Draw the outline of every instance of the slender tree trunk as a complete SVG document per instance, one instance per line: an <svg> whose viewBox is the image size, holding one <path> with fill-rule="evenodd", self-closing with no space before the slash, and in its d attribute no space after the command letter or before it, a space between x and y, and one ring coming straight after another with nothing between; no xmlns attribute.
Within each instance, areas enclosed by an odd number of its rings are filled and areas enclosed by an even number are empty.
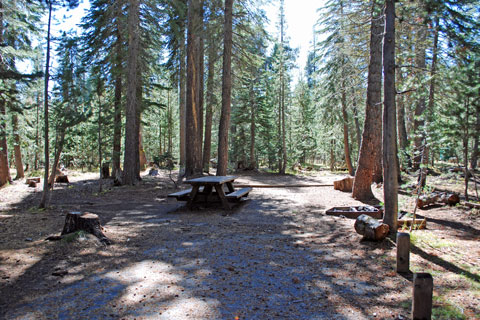
<svg viewBox="0 0 480 320"><path fill-rule="evenodd" d="M0 187L11 181L9 170L8 157L7 141L6 126L6 111L5 100L0 99Z"/></svg>
<svg viewBox="0 0 480 320"><path fill-rule="evenodd" d="M231 68L232 42L233 14L232 16L233 6L233 0L225 0L225 7L224 40L223 64L222 83L222 108L220 121L219 134L218 157L218 162L217 175L222 176L227 174L228 162L228 133L230 125L231 101L232 79Z"/></svg>
<svg viewBox="0 0 480 320"><path fill-rule="evenodd" d="M21 150L21 141L19 132L18 121L18 116L15 112L12 116L12 123L14 135L14 147L15 165L17 173L15 179L16 180L24 178L24 171Z"/></svg>
<svg viewBox="0 0 480 320"><path fill-rule="evenodd" d="M332 171L333 172L335 168L335 151L334 153L335 145L335 140L332 139L331 141L330 152L330 171Z"/></svg>
<svg viewBox="0 0 480 320"><path fill-rule="evenodd" d="M38 170L39 150L39 123L40 119L39 116L41 104L40 99L40 95L41 94L37 93L36 98L36 112L35 131L35 143L34 162L34 171Z"/></svg>
<svg viewBox="0 0 480 320"><path fill-rule="evenodd" d="M98 102L99 106L97 122L98 138L98 146L99 166L99 192L102 192L102 187L103 189L102 182L102 156L103 158L102 151L102 137L101 133L102 119L102 106L101 95L102 93L99 89L97 93L98 97Z"/></svg>
<svg viewBox="0 0 480 320"><path fill-rule="evenodd" d="M358 150L360 150L361 142L361 132L360 125L358 117L358 112L356 99L354 90L352 88L353 103L352 107L353 111L355 128L355 134Z"/></svg>
<svg viewBox="0 0 480 320"><path fill-rule="evenodd" d="M413 129L415 137L414 140L415 151L414 149L413 168L414 170L418 170L421 162L421 155L425 141L425 120L424 115L426 108L425 93L419 87L419 92L420 96L417 101L414 114L415 115ZM419 25L417 38L415 44L415 64L421 74L426 68L426 52L425 45L427 33L426 27L423 21Z"/></svg>
<svg viewBox="0 0 480 320"><path fill-rule="evenodd" d="M351 161L350 150L349 141L348 118L346 103L346 100L345 83L343 83L343 88L341 97L342 113L343 125L344 147L344 152L345 160L348 170L349 174L353 176L355 174L353 166Z"/></svg>
<svg viewBox="0 0 480 320"><path fill-rule="evenodd" d="M465 185L464 191L465 201L469 201L468 189L469 179L470 179L468 167L468 152L469 130L469 114L470 110L469 109L470 105L468 97L467 96L464 106L466 111L465 112L465 116L464 133L463 137L464 167L464 172L465 176L464 181L464 187Z"/></svg>
<svg viewBox="0 0 480 320"><path fill-rule="evenodd" d="M58 168L59 163L61 154L63 150L65 134L65 130L64 128L60 128L60 130L57 134L57 136L55 148L55 153L54 162L52 167L51 174L49 177L48 183L50 187L53 187L55 180L56 175Z"/></svg>
<svg viewBox="0 0 480 320"><path fill-rule="evenodd" d="M127 91L126 98L127 102L126 106L125 143L124 164L123 179L122 183L128 185L133 185L137 182L137 178L139 162L139 151L138 142L139 140L137 127L138 107L138 85L139 87L138 70L139 38L139 0L129 0L128 19L128 35L129 33L128 48L127 75Z"/></svg>
<svg viewBox="0 0 480 320"><path fill-rule="evenodd" d="M167 117L168 121L168 129L167 127L168 141L167 151L170 156L174 155L173 154L173 113L171 103L171 91L169 90L167 94L167 109L168 113Z"/></svg>
<svg viewBox="0 0 480 320"><path fill-rule="evenodd" d="M254 170L257 168L255 153L256 125L255 115L256 113L256 104L255 97L253 89L253 84L251 84L250 91L250 160L249 169Z"/></svg>
<svg viewBox="0 0 480 320"><path fill-rule="evenodd" d="M122 14L122 7L119 1L116 1L116 12L117 18L116 31L115 29L117 40L116 38L115 56L115 68L113 74L115 79L114 84L114 125L113 140L112 163L112 177L117 177L121 169L121 150L122 128L122 92L123 88L122 77L123 70L122 63L122 53L123 39L121 31L121 27L119 18Z"/></svg>
<svg viewBox="0 0 480 320"><path fill-rule="evenodd" d="M179 108L180 124L179 128L180 146L180 167L178 180L180 181L185 175L186 155L186 72L185 74L186 67L185 63L186 51L184 31L184 25L182 22L181 35L179 41L180 58L179 65Z"/></svg>
<svg viewBox="0 0 480 320"><path fill-rule="evenodd" d="M355 199L366 200L374 198L371 187L373 181L374 171L377 161L378 155L381 155L381 132L381 122L382 112L381 103L382 95L381 91L382 79L382 53L383 17L380 6L376 0L372 4L370 40L370 59L368 71L367 88L367 96L365 112L365 119L361 145L360 147L358 164L355 176L352 195Z"/></svg>
<svg viewBox="0 0 480 320"><path fill-rule="evenodd" d="M396 93L395 84L395 0L385 0L385 32L383 50L384 80L384 103L383 126L383 155L384 177L384 223L388 224L390 228L390 233L396 234L397 230L398 210L398 179L396 122L396 116L395 97Z"/></svg>
<svg viewBox="0 0 480 320"><path fill-rule="evenodd" d="M208 44L209 48L208 53L208 65L207 88L207 99L206 103L205 126L205 136L204 140L203 161L203 168L204 172L209 172L209 167L211 155L211 142L213 115L213 107L215 99L214 90L215 61L216 48L211 37Z"/></svg>
<svg viewBox="0 0 480 320"><path fill-rule="evenodd" d="M49 102L48 89L49 81L50 47L51 27L52 5L52 0L48 1L48 11L49 13L48 18L47 39L46 62L45 70L44 107L44 152L45 156L44 173L44 181L42 198L39 207L42 208L47 208L49 204L49 187L48 183L49 171L49 110Z"/></svg>

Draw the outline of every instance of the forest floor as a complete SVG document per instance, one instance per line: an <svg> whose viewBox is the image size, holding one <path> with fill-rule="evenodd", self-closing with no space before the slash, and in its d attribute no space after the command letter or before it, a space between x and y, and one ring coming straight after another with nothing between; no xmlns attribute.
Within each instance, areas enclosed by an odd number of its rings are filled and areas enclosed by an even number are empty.
<svg viewBox="0 0 480 320"><path fill-rule="evenodd" d="M69 172L70 184L56 185L51 200L51 208L45 211L37 210L42 187L30 188L20 180L0 190L0 319L406 319L410 317L412 293L412 274L401 276L395 273L395 243L389 239L379 242L364 241L353 229L354 219L325 215L325 210L335 206L362 205L348 194L329 187L292 188L254 188L246 201L230 212L215 208L188 210L183 204L165 197L175 189L166 172L161 171L158 177L145 176L138 186L111 187L111 180L104 180L105 192L98 193L97 174ZM441 206L416 212L427 219L427 229L413 231L410 269L414 272L430 272L434 279L434 319L480 319L480 216L478 211L468 210L460 205L455 207ZM114 242L107 247L92 236L80 233L58 241L45 241L47 237L61 234L66 214L71 211L85 211L98 214L106 235ZM306 174L282 176L264 173L240 173L235 183L268 184L330 184L343 175L323 171ZM445 189L461 191L460 179L453 176L442 176L429 179L429 184ZM399 204L401 209L413 212L414 196L400 195ZM374 190L378 200L382 202L382 190L380 186Z"/></svg>

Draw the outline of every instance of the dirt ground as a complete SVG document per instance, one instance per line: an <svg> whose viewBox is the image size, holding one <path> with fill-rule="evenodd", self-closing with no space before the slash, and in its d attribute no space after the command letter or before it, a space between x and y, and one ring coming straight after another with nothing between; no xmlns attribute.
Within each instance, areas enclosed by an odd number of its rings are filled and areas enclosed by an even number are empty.
<svg viewBox="0 0 480 320"><path fill-rule="evenodd" d="M161 171L158 177L145 176L139 186L112 187L110 180L104 180L105 192L98 193L97 174L69 173L70 185L56 185L51 200L52 207L44 212L37 209L42 187L30 188L21 181L0 190L0 319L406 319L410 317L412 286L412 274L401 276L395 273L395 243L388 239L381 242L364 241L353 229L354 219L325 215L325 210L335 206L361 205L348 194L329 187L294 188L255 188L244 202L230 212L215 208L188 210L174 199L167 199L167 194L176 191L167 173ZM430 272L434 279L434 319L480 319L480 218L478 212L458 207L437 207L418 211L419 216L427 218L427 229L412 232L411 272ZM112 245L106 246L90 235L80 234L57 241L45 241L47 237L61 234L66 214L71 211L84 211L98 214ZM341 176L325 172L318 172L306 175L240 174L234 183L269 184L330 184ZM413 197L400 195L399 205L403 210L413 211ZM380 187L374 191L378 199L382 201L382 191ZM437 181L446 187L449 181Z"/></svg>

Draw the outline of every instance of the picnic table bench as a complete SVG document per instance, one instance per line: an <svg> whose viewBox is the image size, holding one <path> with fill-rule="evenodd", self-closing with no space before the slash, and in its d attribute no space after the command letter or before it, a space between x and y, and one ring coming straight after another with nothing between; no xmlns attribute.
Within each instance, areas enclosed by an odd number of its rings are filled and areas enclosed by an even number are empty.
<svg viewBox="0 0 480 320"><path fill-rule="evenodd" d="M252 188L248 187L235 190L233 184L236 177L232 176L206 176L185 181L185 183L192 185L192 188L170 194L167 196L170 197L175 198L179 201L187 201L187 206L191 208L197 204L202 203L207 204L213 202L220 202L225 209L232 209L230 202L239 202L242 198L247 197ZM227 190L224 190L225 186Z"/></svg>

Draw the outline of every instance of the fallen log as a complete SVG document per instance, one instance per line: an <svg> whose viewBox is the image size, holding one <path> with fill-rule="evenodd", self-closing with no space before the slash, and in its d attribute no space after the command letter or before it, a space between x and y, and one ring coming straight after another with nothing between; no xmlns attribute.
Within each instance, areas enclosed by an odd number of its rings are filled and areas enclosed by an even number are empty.
<svg viewBox="0 0 480 320"><path fill-rule="evenodd" d="M81 230L92 234L105 244L111 244L111 242L102 231L102 227L100 223L98 215L92 213L84 212L85 213L77 212L69 212L66 217L64 227L61 235L63 235Z"/></svg>
<svg viewBox="0 0 480 320"><path fill-rule="evenodd" d="M389 230L389 226L367 215L363 214L356 219L354 226L356 232L364 237L364 239L373 240L377 241L385 238L388 234Z"/></svg>
<svg viewBox="0 0 480 320"><path fill-rule="evenodd" d="M346 192L351 192L353 188L354 177L347 177L340 180L334 181L334 189Z"/></svg>
<svg viewBox="0 0 480 320"><path fill-rule="evenodd" d="M459 203L460 202L460 198L458 194L454 193L438 193L434 192L429 195L425 195L421 196L417 199L417 206L421 209L428 206L438 204L442 204L455 205Z"/></svg>
<svg viewBox="0 0 480 320"><path fill-rule="evenodd" d="M464 205L470 208L475 209L480 209L480 204L473 203L469 202L465 202Z"/></svg>

